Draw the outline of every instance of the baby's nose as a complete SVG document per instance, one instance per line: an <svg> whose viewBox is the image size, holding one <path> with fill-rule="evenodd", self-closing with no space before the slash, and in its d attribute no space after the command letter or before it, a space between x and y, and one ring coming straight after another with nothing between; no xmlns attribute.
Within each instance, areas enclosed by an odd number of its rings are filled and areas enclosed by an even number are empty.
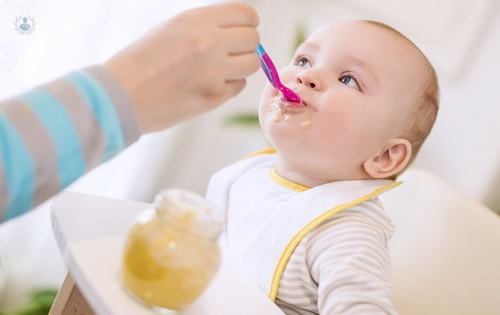
<svg viewBox="0 0 500 315"><path fill-rule="evenodd" d="M300 72L300 73L296 75L296 81L297 83L306 85L306 86L311 88L317 90L320 88L319 82L319 78L318 78L308 69L309 70L304 70Z"/></svg>

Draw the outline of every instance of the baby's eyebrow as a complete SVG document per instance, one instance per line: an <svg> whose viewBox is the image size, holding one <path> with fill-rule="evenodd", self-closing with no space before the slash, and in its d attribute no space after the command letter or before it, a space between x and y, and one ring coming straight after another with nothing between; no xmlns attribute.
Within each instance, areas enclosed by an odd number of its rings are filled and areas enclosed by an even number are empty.
<svg viewBox="0 0 500 315"><path fill-rule="evenodd" d="M352 64L353 65L357 66L363 70L364 72L368 74L368 76L372 78L374 83L378 85L379 83L378 78L371 64L367 63L361 58L352 55L348 57L348 62Z"/></svg>
<svg viewBox="0 0 500 315"><path fill-rule="evenodd" d="M296 52L300 50L310 50L317 51L319 50L319 46L317 44L310 42L306 41L302 43L297 47Z"/></svg>

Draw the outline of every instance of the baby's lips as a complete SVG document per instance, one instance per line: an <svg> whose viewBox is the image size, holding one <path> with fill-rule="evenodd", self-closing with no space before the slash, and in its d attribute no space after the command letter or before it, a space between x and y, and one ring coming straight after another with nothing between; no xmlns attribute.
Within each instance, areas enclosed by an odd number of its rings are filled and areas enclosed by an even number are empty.
<svg viewBox="0 0 500 315"><path fill-rule="evenodd" d="M294 112L299 112L305 109L307 106L305 102L302 103L290 102L283 99L280 99L279 103L278 103L280 108L284 109L287 112L293 113Z"/></svg>
<svg viewBox="0 0 500 315"><path fill-rule="evenodd" d="M284 101L284 105L287 107L292 108L305 108L306 106L306 104L304 103L300 103L290 102L286 101L285 103Z"/></svg>
<svg viewBox="0 0 500 315"><path fill-rule="evenodd" d="M307 107L307 105L305 101L301 99L301 101L300 103L296 102L292 102L285 100L282 96L279 100L279 102L280 106L284 106L292 108L303 108Z"/></svg>

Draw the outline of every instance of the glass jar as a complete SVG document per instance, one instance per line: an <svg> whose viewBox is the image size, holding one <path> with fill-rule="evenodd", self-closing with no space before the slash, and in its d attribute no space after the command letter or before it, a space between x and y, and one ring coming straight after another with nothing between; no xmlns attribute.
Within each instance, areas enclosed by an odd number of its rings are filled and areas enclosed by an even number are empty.
<svg viewBox="0 0 500 315"><path fill-rule="evenodd" d="M217 241L224 223L224 214L204 198L192 192L177 189L163 191L157 195L155 201L156 207L145 211L141 213L129 231L125 246L122 264L122 280L126 288L137 297L151 306L173 310L180 310L188 306L201 294L208 285L216 272L220 263L220 254Z"/></svg>

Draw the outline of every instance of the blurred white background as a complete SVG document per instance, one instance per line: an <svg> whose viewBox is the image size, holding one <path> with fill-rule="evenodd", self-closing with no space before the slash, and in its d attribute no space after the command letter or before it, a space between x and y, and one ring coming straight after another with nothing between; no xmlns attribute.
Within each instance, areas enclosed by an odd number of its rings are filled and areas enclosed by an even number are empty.
<svg viewBox="0 0 500 315"><path fill-rule="evenodd" d="M441 89L441 104L436 125L413 166L429 170L448 181L473 198L500 212L500 145L498 138L500 131L500 93L498 89L500 68L500 8L497 0L381 0L376 2L367 0L271 0L247 0L261 15L261 41L279 68L289 62L294 47L297 28L301 24L308 33L329 20L352 18L367 18L389 23L416 42L438 70ZM215 1L176 1L154 0L140 1L68 1L0 0L0 99L5 99L73 70L101 62L160 22L181 10ZM247 87L240 95L209 114L193 119L166 131L145 136L119 156L96 169L71 186L70 190L117 198L150 202L161 188L174 186L190 189L203 194L211 174L225 165L267 145L258 127L237 127L224 125L225 118L234 114L255 112L265 80L263 73L259 72L249 78ZM58 286L66 272L54 241L49 220L50 201L35 211L0 226L0 307L22 301L30 290L38 286ZM11 33L11 18L20 10L28 10L39 16L39 33L31 40L20 40Z"/></svg>

